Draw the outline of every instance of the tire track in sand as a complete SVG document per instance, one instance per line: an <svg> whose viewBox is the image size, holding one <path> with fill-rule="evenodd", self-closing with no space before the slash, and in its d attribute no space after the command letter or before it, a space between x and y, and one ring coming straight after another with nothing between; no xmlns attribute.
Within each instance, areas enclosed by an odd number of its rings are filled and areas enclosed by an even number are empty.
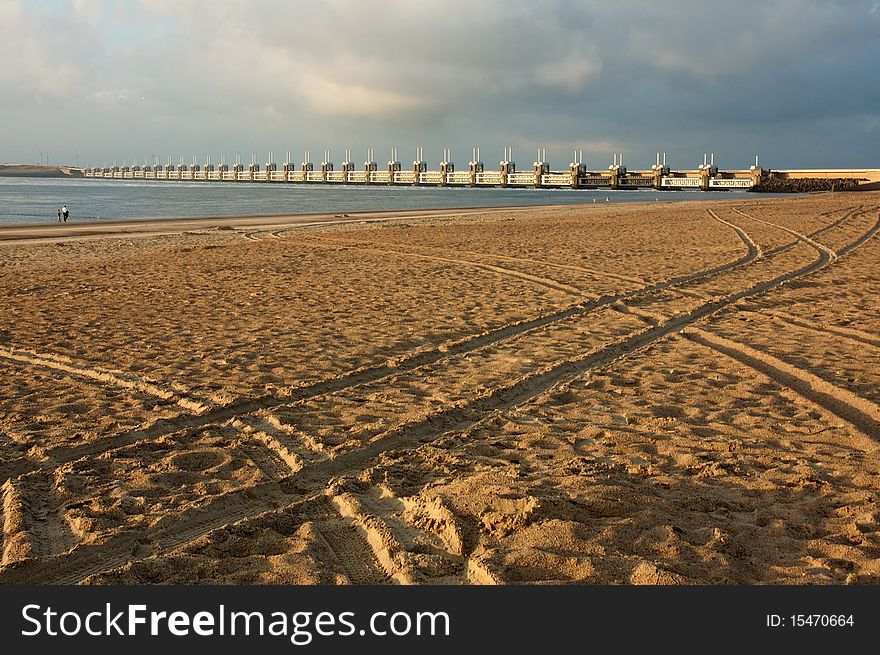
<svg viewBox="0 0 880 655"><path fill-rule="evenodd" d="M545 267L589 274L599 277L606 277L611 279L644 285L646 280L639 277L624 275L587 267L558 263L527 258L496 254L487 252L458 249L445 249L438 247L426 245L411 246L431 250L441 250L446 253L457 253L473 255L490 259L527 264L537 264ZM381 245L374 242L360 240L325 237L319 237L312 234L310 238L343 245L364 246L368 247ZM288 238L280 236L287 230L271 233L279 239ZM417 256L422 253L411 251L399 251L395 250L391 252L404 252ZM470 260L460 260L464 263L481 264ZM394 244L397 249L401 244Z"/></svg>
<svg viewBox="0 0 880 655"><path fill-rule="evenodd" d="M837 386L809 372L762 351L695 327L690 327L681 333L681 337L727 356L763 374L781 386L791 389L805 399L829 412L850 426L857 436L860 447L869 452L876 451L880 445L876 440L880 435L880 406L847 390Z"/></svg>
<svg viewBox="0 0 880 655"><path fill-rule="evenodd" d="M292 485L301 493L322 494L328 482L336 477L357 474L384 452L430 442L450 433L465 431L496 414L533 399L565 379L573 379L598 366L605 366L670 334L679 332L695 323L712 315L744 298L763 293L799 277L813 273L834 261L828 255L828 251L817 243L818 258L805 266L700 306L686 313L670 318L663 323L626 337L577 359L561 362L544 371L520 379L512 385L494 390L488 394L460 405L441 410L426 418L397 427L360 449L346 452L331 460L320 461L279 482L283 486ZM184 535L174 531L172 548L193 532L188 529ZM297 505L303 502L300 497L291 504ZM875 410L868 406L870 419L875 420L870 414ZM855 406L847 399L847 405L851 408Z"/></svg>
<svg viewBox="0 0 880 655"><path fill-rule="evenodd" d="M31 555L32 545L27 538L25 527L24 504L18 485L11 480L6 480L2 487L2 551L0 551L0 565L6 566Z"/></svg>
<svg viewBox="0 0 880 655"><path fill-rule="evenodd" d="M808 235L812 238L817 237L841 225L851 217L863 214L864 205L859 205L843 209L837 211L845 211L844 215L840 218L829 224L815 230ZM829 215L837 212L829 212L825 215Z"/></svg>
<svg viewBox="0 0 880 655"><path fill-rule="evenodd" d="M351 583L365 585L384 585L393 583L384 570L367 538L357 526L354 519L341 516L328 497L324 497L315 503L315 510L306 513L307 518L311 521L318 536L334 557L336 565Z"/></svg>
<svg viewBox="0 0 880 655"><path fill-rule="evenodd" d="M841 225L846 221L854 217L861 216L871 210L864 210L862 205L856 206L836 211L845 211L844 216L828 225L822 227L806 235L814 239L818 236L828 231ZM764 253L768 256L787 251L794 247L800 240L796 239L795 240L772 248ZM837 212L827 212L821 216L833 214Z"/></svg>
<svg viewBox="0 0 880 655"><path fill-rule="evenodd" d="M880 407L871 401L835 385L812 373L765 352L695 327L682 331L680 336L723 354L763 374L780 385L790 389L812 404L819 406L848 424L858 439L861 447L870 452L879 448L877 440L880 435ZM836 261L839 255L849 252L865 243L880 231L880 216L877 223L857 239L836 252L807 236L783 226L776 226L806 243L819 253L819 257L813 264L811 270L800 273L797 277L813 273ZM734 209L745 217L764 223L775 225L761 219L757 219ZM815 329L807 322L806 327ZM799 321L794 324L804 324Z"/></svg>
<svg viewBox="0 0 880 655"><path fill-rule="evenodd" d="M75 546L78 541L54 498L54 487L49 475L39 472L35 472L18 479L22 501L24 528L32 547L32 556L39 557L49 556L66 551Z"/></svg>
<svg viewBox="0 0 880 655"><path fill-rule="evenodd" d="M117 534L100 544L81 544L66 553L46 558L20 560L0 569L0 584L75 584L94 574L112 569L149 556L165 554L201 536L221 527L283 506L292 506L306 499L299 498L292 503L279 488L277 482L272 481L226 494L204 505L186 510L174 516L163 517L157 524L145 531L132 529Z"/></svg>
<svg viewBox="0 0 880 655"><path fill-rule="evenodd" d="M286 395L270 394L253 398L240 399L197 415L183 414L174 419L160 419L149 425L127 433L103 438L83 444L56 447L46 451L47 461L42 467L49 467L96 455L143 440L154 439L188 429L231 420L242 414L249 414L377 381L390 376L415 370L448 358L455 357L576 316L584 316L597 309L610 306L617 302L634 298L721 273L752 262L759 257L759 249L746 232L741 229L737 233L747 248L747 252L735 260L701 271L656 282L638 289L617 294L609 294L531 319L514 322L452 343L442 344L433 349L402 357L379 365L360 368L330 379L290 390ZM0 463L0 479L14 472L20 472L23 464L12 462L4 464Z"/></svg>
<svg viewBox="0 0 880 655"><path fill-rule="evenodd" d="M302 504L306 494L316 497L333 477L358 472L385 451L433 441L450 432L463 432L491 416L532 399L566 379L573 379L598 366L608 364L714 313L744 297L756 294L817 269L826 261L821 257L810 265L717 300L703 304L687 313L673 317L661 324L628 336L579 358L558 363L547 370L524 377L513 384L457 406L441 410L424 419L397 427L360 449L346 452L331 460L324 460L278 481L227 494L210 504L167 519L159 529L155 527L146 534L122 534L101 546L84 545L47 560L26 560L0 570L0 583L32 583L53 582L68 584L81 581L90 575L113 568L144 556L169 552L217 528L270 510ZM161 541L161 549L138 555L144 541ZM279 491L286 486L296 486L297 493L289 494ZM758 256L751 251L729 266L737 265L742 259ZM286 506L282 500L296 496Z"/></svg>
<svg viewBox="0 0 880 655"><path fill-rule="evenodd" d="M824 245L814 240L809 236L805 235L790 228L783 226L752 216L733 207L730 208L735 212L748 219L773 227L777 228L788 233L793 236L798 240L810 246L820 254L820 265L816 268L820 268L836 260L838 256L836 252ZM871 237L870 233L862 238L862 242Z"/></svg>
<svg viewBox="0 0 880 655"><path fill-rule="evenodd" d="M880 232L880 214L878 214L878 218L873 228L872 228L867 232L851 243L837 251L837 256L843 256L855 248L860 246L879 232Z"/></svg>
<svg viewBox="0 0 880 655"><path fill-rule="evenodd" d="M332 494L332 503L338 513L354 522L353 527L362 534L385 575L401 584L454 584L463 582L466 577L466 561L464 551L464 539L459 522L442 499L401 498L385 486L372 485L357 492L344 491Z"/></svg>
<svg viewBox="0 0 880 655"><path fill-rule="evenodd" d="M790 325L800 327L817 332L836 336L870 346L880 348L880 340L877 336L857 329L821 323L808 318L800 317L773 309L768 309L755 312L758 316L773 318Z"/></svg>
<svg viewBox="0 0 880 655"><path fill-rule="evenodd" d="M140 392L177 405L197 415L209 410L209 405L172 389L163 387L131 374L108 370L77 363L68 358L57 355L43 353L39 354L22 350L0 347L0 358L68 374L78 377L112 384L130 390Z"/></svg>
<svg viewBox="0 0 880 655"><path fill-rule="evenodd" d="M667 335L679 332L700 320L705 319L743 299L760 294L821 269L834 260L832 252L820 244L815 244L819 257L803 267L757 283L748 288L705 303L685 313L674 316L646 329L622 338L602 348L575 359L563 361L543 371L524 377L512 385L496 389L485 395L461 405L438 411L427 418L397 427L363 448L342 453L333 459L320 462L300 472L296 481L309 485L355 470L387 450L432 441L449 432L460 432L481 421L487 416L509 409L539 395L565 379L573 379L598 366L605 366L624 356L641 349Z"/></svg>
<svg viewBox="0 0 880 655"><path fill-rule="evenodd" d="M440 256L382 247L364 246L359 243L351 246L362 252L370 252L382 255L397 255L485 270L503 276L513 277L571 295L582 297L589 295L585 291L557 280L527 273L517 270L489 264L462 259ZM313 239L312 244L326 248L350 245L345 242L328 239Z"/></svg>

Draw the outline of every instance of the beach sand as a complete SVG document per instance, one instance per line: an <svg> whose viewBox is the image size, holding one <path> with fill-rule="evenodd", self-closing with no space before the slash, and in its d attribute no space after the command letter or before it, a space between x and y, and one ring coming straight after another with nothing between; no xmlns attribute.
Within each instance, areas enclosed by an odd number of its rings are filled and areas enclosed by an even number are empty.
<svg viewBox="0 0 880 655"><path fill-rule="evenodd" d="M0 583L512 584L575 583L671 584L880 583L880 237L880 192L684 203L399 213L383 215L247 218L0 229L0 471L3 537Z"/></svg>

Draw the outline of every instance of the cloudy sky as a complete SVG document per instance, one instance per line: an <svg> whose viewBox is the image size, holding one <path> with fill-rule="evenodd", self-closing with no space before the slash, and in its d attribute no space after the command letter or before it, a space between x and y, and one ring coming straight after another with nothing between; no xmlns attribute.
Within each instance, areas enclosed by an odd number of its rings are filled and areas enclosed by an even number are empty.
<svg viewBox="0 0 880 655"><path fill-rule="evenodd" d="M382 163L396 144L405 163L423 145L427 161L437 163L444 147L451 147L459 167L468 161L472 146L481 146L483 160L494 166L508 144L521 164L530 164L539 145L555 167L566 166L574 148L584 149L587 164L606 167L613 152L625 152L625 163L635 168L653 163L655 151L665 151L672 166L692 167L710 150L722 166L747 167L757 152L768 167L880 166L880 1L742 0L727 3L545 0L402 0L282 2L208 0L0 0L0 162L38 162L48 149L52 164L99 164L152 157L240 155L264 162L270 149L281 162L289 149L297 162L308 147L317 163L326 147L338 163L345 147L361 162L371 145Z"/></svg>

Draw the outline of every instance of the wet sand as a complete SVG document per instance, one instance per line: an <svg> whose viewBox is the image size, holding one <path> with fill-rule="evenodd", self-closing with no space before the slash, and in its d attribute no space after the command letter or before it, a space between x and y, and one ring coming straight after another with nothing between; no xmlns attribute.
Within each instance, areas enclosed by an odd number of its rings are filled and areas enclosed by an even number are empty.
<svg viewBox="0 0 880 655"><path fill-rule="evenodd" d="M0 228L0 470L3 536L0 583L514 584L573 583L673 584L880 583L880 304L880 192L790 198L654 204L251 218Z"/></svg>
<svg viewBox="0 0 880 655"><path fill-rule="evenodd" d="M307 213L287 215L264 215L193 218L179 218L175 217L133 220L73 220L61 223L54 222L0 225L0 242L36 241L62 238L66 240L88 238L178 234L185 231L235 228L244 229L266 229L296 226L307 227L318 225L339 225L353 223L385 222L415 218L481 215L503 211L516 212L544 207L529 206L437 209L422 210L418 209L340 213ZM555 205L551 207L566 207L563 205Z"/></svg>

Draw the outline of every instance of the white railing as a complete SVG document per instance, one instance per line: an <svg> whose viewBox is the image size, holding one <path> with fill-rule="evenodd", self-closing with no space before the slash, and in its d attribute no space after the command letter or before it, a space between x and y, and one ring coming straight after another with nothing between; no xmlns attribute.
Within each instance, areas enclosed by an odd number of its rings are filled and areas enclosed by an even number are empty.
<svg viewBox="0 0 880 655"><path fill-rule="evenodd" d="M125 171L127 172L123 172L123 179L133 179L134 175L132 171Z"/></svg>
<svg viewBox="0 0 880 655"><path fill-rule="evenodd" d="M368 180L366 178L367 174L366 171L350 171L348 175L348 182L357 183L364 183Z"/></svg>
<svg viewBox="0 0 880 655"><path fill-rule="evenodd" d="M541 184L549 186L571 186L572 177L571 174L561 173L550 173L548 174L543 174L541 178Z"/></svg>
<svg viewBox="0 0 880 655"><path fill-rule="evenodd" d="M373 171L370 175L370 183L387 183L391 181L390 173L387 171Z"/></svg>
<svg viewBox="0 0 880 655"><path fill-rule="evenodd" d="M321 171L307 171L305 181L308 182L324 182L324 173Z"/></svg>
<svg viewBox="0 0 880 655"><path fill-rule="evenodd" d="M287 182L304 182L304 171L289 171L287 174Z"/></svg>
<svg viewBox="0 0 880 655"><path fill-rule="evenodd" d="M206 178L207 180L218 181L222 179L221 177L221 173L218 171L208 171L206 174Z"/></svg>
<svg viewBox="0 0 880 655"><path fill-rule="evenodd" d="M144 172L144 178L147 179L156 179L157 175L157 171L146 171L148 172Z"/></svg>
<svg viewBox="0 0 880 655"><path fill-rule="evenodd" d="M157 171L155 174L155 179L169 179L168 176L168 171Z"/></svg>
<svg viewBox="0 0 880 655"><path fill-rule="evenodd" d="M469 185L471 182L471 175L469 171L455 171L447 173L446 184L465 185Z"/></svg>
<svg viewBox="0 0 880 655"><path fill-rule="evenodd" d="M286 173L283 171L276 171L278 170L269 172L269 181L280 181L282 182L286 180Z"/></svg>
<svg viewBox="0 0 880 655"><path fill-rule="evenodd" d="M241 171L237 172L234 179L237 181L251 181L253 176L250 171Z"/></svg>
<svg viewBox="0 0 880 655"><path fill-rule="evenodd" d="M532 172L517 172L515 173L509 173L507 180L508 185L535 185L535 174Z"/></svg>
<svg viewBox="0 0 880 655"><path fill-rule="evenodd" d="M326 174L326 181L331 182L340 183L345 181L345 172L341 171L328 171Z"/></svg>
<svg viewBox="0 0 880 655"><path fill-rule="evenodd" d="M720 179L710 178L709 183L710 188L750 188L754 185L752 179L748 178Z"/></svg>
<svg viewBox="0 0 880 655"><path fill-rule="evenodd" d="M255 181L268 181L269 177L267 171L255 171L252 178Z"/></svg>
<svg viewBox="0 0 880 655"><path fill-rule="evenodd" d="M419 177L419 183L424 184L440 184L442 181L442 174L438 171L426 171L428 172L421 173Z"/></svg>
<svg viewBox="0 0 880 655"><path fill-rule="evenodd" d="M221 175L221 179L225 181L235 181L236 179L237 173L233 171L224 171Z"/></svg>
<svg viewBox="0 0 880 655"><path fill-rule="evenodd" d="M476 173L476 184L481 185L497 185L501 184L501 172L491 171L489 172Z"/></svg>
<svg viewBox="0 0 880 655"><path fill-rule="evenodd" d="M184 180L190 180L194 179L194 173L191 171L182 171L181 170L179 179Z"/></svg>
<svg viewBox="0 0 880 655"><path fill-rule="evenodd" d="M410 171L396 171L394 174L394 183L403 183L410 184L414 183L414 172Z"/></svg>
<svg viewBox="0 0 880 655"><path fill-rule="evenodd" d="M700 188L700 178L682 178L662 177L661 187L695 188Z"/></svg>

